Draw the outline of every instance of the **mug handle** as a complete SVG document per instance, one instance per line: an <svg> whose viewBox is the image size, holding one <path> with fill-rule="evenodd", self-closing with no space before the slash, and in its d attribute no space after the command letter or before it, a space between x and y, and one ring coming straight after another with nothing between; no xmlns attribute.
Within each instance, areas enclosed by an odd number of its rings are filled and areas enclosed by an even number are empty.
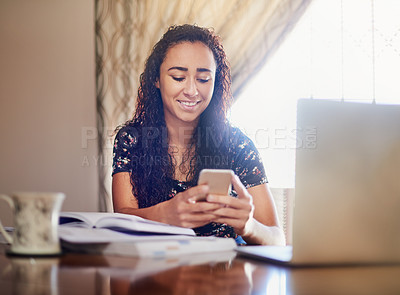
<svg viewBox="0 0 400 295"><path fill-rule="evenodd" d="M0 230L1 234L2 234L8 243L12 244L13 240L12 236L11 235L7 233L0 220ZM14 204L12 200L9 196L1 194L0 195L0 199L2 199L6 201L13 210L14 208Z"/></svg>

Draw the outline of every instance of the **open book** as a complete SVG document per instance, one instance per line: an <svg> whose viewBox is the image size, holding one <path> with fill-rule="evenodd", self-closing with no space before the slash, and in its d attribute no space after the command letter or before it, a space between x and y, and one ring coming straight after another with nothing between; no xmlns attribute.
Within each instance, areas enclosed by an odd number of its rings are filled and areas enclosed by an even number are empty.
<svg viewBox="0 0 400 295"><path fill-rule="evenodd" d="M159 222L149 220L133 215L117 213L89 212L60 212L60 225L74 226L79 227L108 229L120 232L134 234L142 233L163 234L168 234L189 235L194 236L195 234L192 229L174 226Z"/></svg>
<svg viewBox="0 0 400 295"><path fill-rule="evenodd" d="M178 227L148 220L136 216L114 213L69 212L68 212L60 212L60 224L58 231L63 249L68 251L92 254L144 257L166 257L195 254L200 253L211 253L223 251L233 251L236 247L236 243L234 239L213 237L197 237L192 229Z"/></svg>

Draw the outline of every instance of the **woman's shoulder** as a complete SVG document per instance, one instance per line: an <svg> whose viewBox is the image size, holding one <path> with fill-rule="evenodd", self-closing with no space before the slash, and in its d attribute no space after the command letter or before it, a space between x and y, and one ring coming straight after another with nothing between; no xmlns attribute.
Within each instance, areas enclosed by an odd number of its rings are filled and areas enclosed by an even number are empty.
<svg viewBox="0 0 400 295"><path fill-rule="evenodd" d="M230 132L231 134L229 142L229 150L230 154L234 155L235 160L241 162L243 161L246 162L251 159L257 159L261 161L258 150L255 144L250 137L245 134L240 128L232 126Z"/></svg>
<svg viewBox="0 0 400 295"><path fill-rule="evenodd" d="M229 141L231 145L236 146L244 146L253 145L253 143L251 139L238 127L237 126L229 125Z"/></svg>
<svg viewBox="0 0 400 295"><path fill-rule="evenodd" d="M139 134L138 132L139 128L133 123L127 123L118 128L117 131L115 138L115 141L121 144L128 146L133 146L137 144Z"/></svg>
<svg viewBox="0 0 400 295"><path fill-rule="evenodd" d="M232 168L239 177L242 182L245 186L247 188L260 184L268 182L259 152L255 144L243 131L236 127L231 127L231 137L230 152L233 157L232 164Z"/></svg>

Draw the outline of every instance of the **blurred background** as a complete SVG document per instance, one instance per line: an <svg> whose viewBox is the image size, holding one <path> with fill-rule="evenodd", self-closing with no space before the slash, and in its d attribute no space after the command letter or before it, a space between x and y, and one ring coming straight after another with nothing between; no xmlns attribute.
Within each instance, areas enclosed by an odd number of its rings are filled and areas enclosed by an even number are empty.
<svg viewBox="0 0 400 295"><path fill-rule="evenodd" d="M84 128L89 127L93 130L96 126L94 1L6 1L0 1L0 132L1 136L0 159L0 193L9 193L17 191L58 191L66 193L63 209L93 211L98 209L98 168L91 162L98 157L98 146L95 139L86 141L82 136ZM0 219L6 226L11 224L11 215L7 203L0 201ZM87 165L86 157L92 161Z"/></svg>

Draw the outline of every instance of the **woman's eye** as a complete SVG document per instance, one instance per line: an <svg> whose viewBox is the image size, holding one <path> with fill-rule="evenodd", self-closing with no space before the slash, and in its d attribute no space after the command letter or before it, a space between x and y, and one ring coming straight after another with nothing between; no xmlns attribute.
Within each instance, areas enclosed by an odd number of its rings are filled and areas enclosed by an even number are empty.
<svg viewBox="0 0 400 295"><path fill-rule="evenodd" d="M197 80L201 83L206 83L210 80L208 78L206 79L199 79Z"/></svg>
<svg viewBox="0 0 400 295"><path fill-rule="evenodd" d="M176 81L181 82L185 79L183 77L171 77Z"/></svg>

